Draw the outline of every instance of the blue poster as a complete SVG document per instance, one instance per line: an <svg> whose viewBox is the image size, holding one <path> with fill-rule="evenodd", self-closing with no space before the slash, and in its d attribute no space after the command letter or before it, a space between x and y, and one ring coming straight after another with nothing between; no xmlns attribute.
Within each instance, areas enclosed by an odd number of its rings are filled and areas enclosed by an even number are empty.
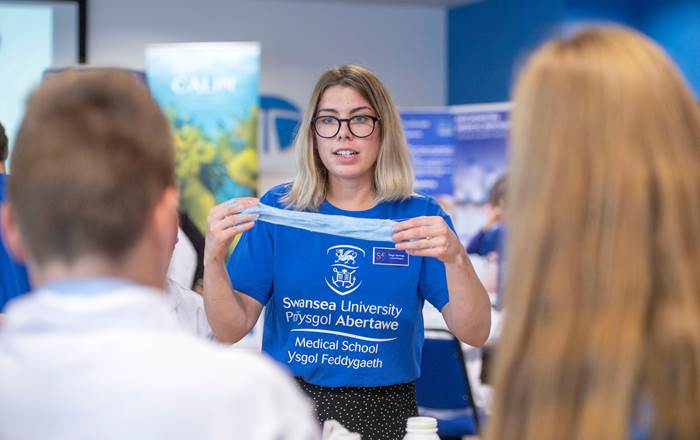
<svg viewBox="0 0 700 440"><path fill-rule="evenodd" d="M453 117L448 111L440 111L430 112L420 111L414 112L407 110L401 113L402 121L411 152L415 177L415 190L420 193L436 197L451 197L453 193L453 168L454 156Z"/></svg>
<svg viewBox="0 0 700 440"><path fill-rule="evenodd" d="M483 204L487 202L489 191L492 185L504 172L507 166L507 142L510 124L510 113L509 104L452 107L454 118L454 138L456 155L455 160L454 180L455 186L454 197L457 202L476 204Z"/></svg>
<svg viewBox="0 0 700 440"><path fill-rule="evenodd" d="M256 195L258 179L257 134L258 128L260 47L258 43L194 43L153 45L146 48L146 75L150 89L171 122L178 158L176 172L181 198L181 205L199 228L205 231L208 213L213 206L231 198Z"/></svg>
<svg viewBox="0 0 700 440"><path fill-rule="evenodd" d="M488 203L489 194L494 183L507 172L507 143L510 126L510 103L489 104L447 107L427 110L403 110L401 115L406 136L410 146L416 178L415 185L416 191L436 198L453 220L458 237L466 245L485 224L493 213ZM487 291L495 296L498 289L498 259L493 255L478 256L471 255L472 262Z"/></svg>
<svg viewBox="0 0 700 440"><path fill-rule="evenodd" d="M496 210L488 204L489 194L494 183L507 172L508 162L508 139L510 127L510 104L489 104L487 105L461 106L451 108L454 118L455 165L454 174L454 197L450 210L459 237L465 245L488 223L493 220ZM501 260L496 252L490 252L485 255L470 254L471 260L480 279L495 303L499 289ZM499 213L500 223L505 220ZM500 207L497 212L502 212Z"/></svg>

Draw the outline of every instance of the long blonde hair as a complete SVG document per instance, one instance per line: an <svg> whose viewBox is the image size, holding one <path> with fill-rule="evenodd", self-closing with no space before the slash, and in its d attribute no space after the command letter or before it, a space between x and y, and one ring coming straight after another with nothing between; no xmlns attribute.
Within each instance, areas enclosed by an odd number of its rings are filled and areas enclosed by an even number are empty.
<svg viewBox="0 0 700 440"><path fill-rule="evenodd" d="M316 211L326 197L328 181L327 171L318 154L315 135L312 128L312 119L316 113L318 104L323 93L331 86L339 85L353 88L365 98L380 118L378 125L381 135L379 154L375 165L374 176L375 195L379 201L401 200L409 197L413 192L413 173L410 154L398 112L387 90L378 78L367 69L354 65L346 65L325 71L316 83L303 117L295 141L298 169L290 191L282 198L282 202L291 209Z"/></svg>
<svg viewBox="0 0 700 440"><path fill-rule="evenodd" d="M550 440L571 439L626 439L643 407L651 407L650 434L676 439L700 439L700 116L692 95L679 72L659 47L637 32L618 27L593 28L547 43L528 61L516 85L511 149L513 165L508 186L509 233L506 290L507 319L496 360L494 414L489 422L488 439Z"/></svg>

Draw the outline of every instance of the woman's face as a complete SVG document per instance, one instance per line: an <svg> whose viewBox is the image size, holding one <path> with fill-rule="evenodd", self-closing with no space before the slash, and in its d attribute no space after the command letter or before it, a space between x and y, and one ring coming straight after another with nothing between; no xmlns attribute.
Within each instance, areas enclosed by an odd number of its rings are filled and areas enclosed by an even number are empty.
<svg viewBox="0 0 700 440"><path fill-rule="evenodd" d="M328 172L330 184L354 181L373 180L374 166L379 152L380 142L380 121L373 122L372 118L379 116L359 92L351 87L336 85L325 90L319 101L314 131L319 155ZM320 136L319 132L325 136L332 135L337 125L337 121L329 117L341 119L355 118L348 123L352 125L352 131L346 121L341 122L339 131L333 136L329 138ZM370 132L368 136L360 137Z"/></svg>

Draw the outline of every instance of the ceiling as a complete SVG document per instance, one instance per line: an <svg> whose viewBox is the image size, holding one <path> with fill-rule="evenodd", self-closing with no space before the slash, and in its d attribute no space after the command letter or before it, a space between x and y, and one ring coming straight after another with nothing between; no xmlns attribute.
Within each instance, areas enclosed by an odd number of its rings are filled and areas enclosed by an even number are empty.
<svg viewBox="0 0 700 440"><path fill-rule="evenodd" d="M423 6L446 7L450 7L459 6L471 3L475 3L484 0L283 0L287 2L313 2L336 3L346 3L350 4L355 3L365 3L389 5Z"/></svg>

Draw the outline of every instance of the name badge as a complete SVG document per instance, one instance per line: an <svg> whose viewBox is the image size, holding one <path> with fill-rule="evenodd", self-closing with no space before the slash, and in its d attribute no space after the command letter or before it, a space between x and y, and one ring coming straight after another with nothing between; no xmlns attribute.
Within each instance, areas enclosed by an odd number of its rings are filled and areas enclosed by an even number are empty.
<svg viewBox="0 0 700 440"><path fill-rule="evenodd" d="M373 264L376 265L403 266L409 266L409 256L406 251L393 248L373 247Z"/></svg>

